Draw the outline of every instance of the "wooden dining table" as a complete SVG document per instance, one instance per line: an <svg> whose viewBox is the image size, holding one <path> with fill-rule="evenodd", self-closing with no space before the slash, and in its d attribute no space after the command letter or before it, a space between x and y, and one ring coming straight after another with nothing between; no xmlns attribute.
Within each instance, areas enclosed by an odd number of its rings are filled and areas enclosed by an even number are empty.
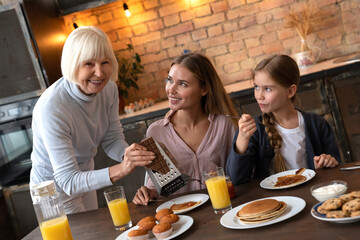
<svg viewBox="0 0 360 240"><path fill-rule="evenodd" d="M360 222L348 223L338 223L322 221L315 218L311 215L311 208L319 202L311 195L310 189L313 185L331 180L342 180L347 182L348 189L347 192L356 191L360 191L360 169L348 171L341 171L340 168L345 167L354 166L356 162L351 162L334 168L318 169L315 176L307 182L291 188L272 190L274 189L263 189L260 185L261 180L253 180L246 183L235 186L236 197L231 200L233 208L240 205L254 200L268 197L285 196L293 196L303 199L306 203L305 208L297 214L283 221L273 224L257 228L247 229L230 229L221 225L220 220L222 215L216 215L213 210L210 200L198 207L184 214L193 218L194 222L190 228L173 239L207 239L211 240L240 239L248 240L253 239L289 239L293 240L320 239L332 240L335 239L360 239ZM97 210L68 215L68 218L74 240L95 240L104 239L115 240L122 232L116 231L113 224L108 208L101 208ZM129 209L133 225L135 225L142 217L155 215L157 207L170 199L189 194L198 193L207 193L206 189L198 191L191 192L184 194L176 195L156 201L151 202L146 206L135 205L129 202ZM22 239L29 240L38 240L42 239L39 226Z"/></svg>

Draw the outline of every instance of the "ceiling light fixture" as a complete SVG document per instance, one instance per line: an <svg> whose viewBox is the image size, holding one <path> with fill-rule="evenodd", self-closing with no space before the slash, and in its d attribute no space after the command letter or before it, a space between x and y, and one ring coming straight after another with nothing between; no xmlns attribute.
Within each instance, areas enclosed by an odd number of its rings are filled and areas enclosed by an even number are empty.
<svg viewBox="0 0 360 240"><path fill-rule="evenodd" d="M130 12L127 4L125 2L123 5L124 12L125 10L125 14L128 18L129 17L131 16L131 12Z"/></svg>

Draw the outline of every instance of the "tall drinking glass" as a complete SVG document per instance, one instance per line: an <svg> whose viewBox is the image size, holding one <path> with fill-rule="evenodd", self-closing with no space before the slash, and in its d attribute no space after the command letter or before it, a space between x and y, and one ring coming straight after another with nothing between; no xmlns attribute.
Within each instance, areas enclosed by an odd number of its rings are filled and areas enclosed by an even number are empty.
<svg viewBox="0 0 360 240"><path fill-rule="evenodd" d="M216 168L216 169L202 173L212 204L215 214L222 214L232 209L228 188L225 175L223 168L220 167Z"/></svg>
<svg viewBox="0 0 360 240"><path fill-rule="evenodd" d="M104 191L104 195L106 199L111 216L116 230L120 231L124 231L132 226L132 223L126 199L125 192L123 186L114 186Z"/></svg>

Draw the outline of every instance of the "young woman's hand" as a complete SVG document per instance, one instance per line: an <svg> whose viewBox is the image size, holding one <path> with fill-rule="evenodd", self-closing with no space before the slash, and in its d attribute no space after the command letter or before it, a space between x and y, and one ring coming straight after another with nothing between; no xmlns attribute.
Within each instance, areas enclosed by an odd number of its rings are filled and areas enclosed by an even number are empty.
<svg viewBox="0 0 360 240"><path fill-rule="evenodd" d="M155 153L148 151L145 147L135 143L125 149L123 160L120 164L115 165L109 168L110 179L113 183L117 181L121 178L124 177L134 171L136 167L141 166L145 166L151 163L155 157Z"/></svg>
<svg viewBox="0 0 360 240"><path fill-rule="evenodd" d="M338 165L338 163L336 159L330 155L326 154L322 154L319 156L314 156L314 161L315 169L326 167L334 167Z"/></svg>
<svg viewBox="0 0 360 240"><path fill-rule="evenodd" d="M138 189L136 194L135 195L133 199L133 203L137 205L147 205L150 200L158 197L158 194L156 190L151 188L145 187L147 186L142 186L142 187Z"/></svg>
<svg viewBox="0 0 360 240"><path fill-rule="evenodd" d="M239 120L238 123L239 129L239 133L237 138L236 143L237 152L240 154L244 154L248 146L248 143L252 135L253 135L257 128L256 127L255 121L250 114L243 114Z"/></svg>

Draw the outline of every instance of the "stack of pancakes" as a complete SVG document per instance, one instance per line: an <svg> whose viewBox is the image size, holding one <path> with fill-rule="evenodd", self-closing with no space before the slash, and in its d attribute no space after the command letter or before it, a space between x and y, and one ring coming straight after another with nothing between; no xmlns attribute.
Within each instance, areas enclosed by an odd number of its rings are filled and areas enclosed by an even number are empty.
<svg viewBox="0 0 360 240"><path fill-rule="evenodd" d="M264 222L269 221L278 217L285 211L287 205L285 202L274 200L276 199L263 199L265 200L260 200L252 202L246 205L238 211L236 216L240 221L244 223L255 224Z"/></svg>

